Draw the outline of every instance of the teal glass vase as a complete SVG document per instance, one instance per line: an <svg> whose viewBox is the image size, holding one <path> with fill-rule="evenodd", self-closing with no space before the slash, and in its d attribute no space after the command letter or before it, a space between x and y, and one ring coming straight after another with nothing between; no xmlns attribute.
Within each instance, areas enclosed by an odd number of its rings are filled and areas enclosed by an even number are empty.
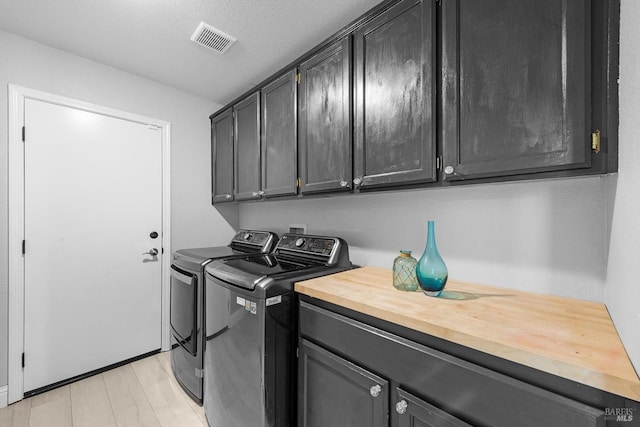
<svg viewBox="0 0 640 427"><path fill-rule="evenodd" d="M396 289L404 291L415 291L419 289L416 274L416 270L417 260L411 256L411 251L401 250L399 256L394 259L393 266L393 285Z"/></svg>
<svg viewBox="0 0 640 427"><path fill-rule="evenodd" d="M437 250L434 227L434 221L428 221L427 241L424 252L418 262L416 269L416 274L418 282L422 290L426 295L436 297L441 294L446 284L448 277L448 270L444 261Z"/></svg>

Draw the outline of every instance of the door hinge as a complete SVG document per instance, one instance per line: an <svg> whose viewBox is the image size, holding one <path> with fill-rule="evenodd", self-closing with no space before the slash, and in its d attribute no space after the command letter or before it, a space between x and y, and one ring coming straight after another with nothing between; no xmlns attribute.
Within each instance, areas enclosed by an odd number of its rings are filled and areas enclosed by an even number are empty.
<svg viewBox="0 0 640 427"><path fill-rule="evenodd" d="M25 255L26 251L26 241L24 240L22 240L22 255Z"/></svg>
<svg viewBox="0 0 640 427"><path fill-rule="evenodd" d="M299 84L301 83L301 73L297 73L296 76L296 83Z"/></svg>
<svg viewBox="0 0 640 427"><path fill-rule="evenodd" d="M22 128L22 141L25 142L26 134L26 129L24 125Z"/></svg>
<svg viewBox="0 0 640 427"><path fill-rule="evenodd" d="M599 153L601 149L601 132L597 128L591 135L591 147L594 153Z"/></svg>
<svg viewBox="0 0 640 427"><path fill-rule="evenodd" d="M25 353L23 351L21 358L21 360L22 368L26 367L25 366Z"/></svg>

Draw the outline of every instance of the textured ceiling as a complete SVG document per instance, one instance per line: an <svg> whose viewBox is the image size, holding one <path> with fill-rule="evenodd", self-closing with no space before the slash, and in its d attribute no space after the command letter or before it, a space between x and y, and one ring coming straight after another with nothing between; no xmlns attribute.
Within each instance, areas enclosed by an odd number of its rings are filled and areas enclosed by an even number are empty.
<svg viewBox="0 0 640 427"><path fill-rule="evenodd" d="M226 103L277 71L382 1L379 0L109 0L0 0L0 29L191 93L221 104ZM226 54L220 55L190 41L190 37L201 20L238 39Z"/></svg>

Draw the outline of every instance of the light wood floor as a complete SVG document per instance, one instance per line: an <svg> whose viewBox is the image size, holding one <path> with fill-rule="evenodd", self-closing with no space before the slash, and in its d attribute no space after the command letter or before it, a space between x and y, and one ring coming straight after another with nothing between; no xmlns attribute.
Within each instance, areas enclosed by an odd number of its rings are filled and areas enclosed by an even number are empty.
<svg viewBox="0 0 640 427"><path fill-rule="evenodd" d="M0 410L0 427L125 427L152 426L185 427L207 427L207 423L203 408L195 403L185 393L175 379L170 366L170 352L164 352L42 394L25 399Z"/></svg>

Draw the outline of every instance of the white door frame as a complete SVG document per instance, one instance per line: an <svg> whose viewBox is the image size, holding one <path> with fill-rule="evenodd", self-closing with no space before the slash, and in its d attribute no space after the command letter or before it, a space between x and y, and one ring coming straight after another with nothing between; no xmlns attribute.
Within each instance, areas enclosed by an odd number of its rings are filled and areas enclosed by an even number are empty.
<svg viewBox="0 0 640 427"><path fill-rule="evenodd" d="M169 324L168 320L169 310L170 258L171 251L170 240L170 152L171 126L169 122L163 121L31 89L8 84L9 118L8 128L9 160L8 202L9 206L9 241L8 346L8 404L22 400L24 392L22 360L22 354L24 347L24 258L22 254L22 241L24 237L24 152L22 137L22 129L24 121L24 104L26 99L32 99L157 127L162 131L162 250L161 294L162 298L161 317L162 351L168 350L170 345Z"/></svg>

